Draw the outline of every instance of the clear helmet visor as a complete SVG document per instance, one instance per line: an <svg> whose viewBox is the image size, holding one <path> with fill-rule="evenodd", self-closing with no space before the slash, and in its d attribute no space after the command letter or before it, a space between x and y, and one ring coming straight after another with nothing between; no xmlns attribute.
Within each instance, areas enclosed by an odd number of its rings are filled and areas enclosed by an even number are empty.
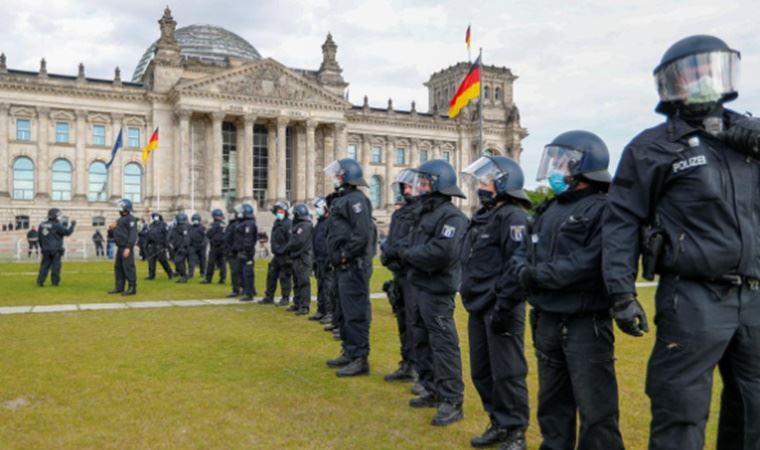
<svg viewBox="0 0 760 450"><path fill-rule="evenodd" d="M342 176L344 175L344 171L339 161L335 160L325 167L324 172L327 177L331 179L336 179L340 177L342 182Z"/></svg>
<svg viewBox="0 0 760 450"><path fill-rule="evenodd" d="M680 101L686 104L693 104L717 102L725 95L737 92L738 88L739 67L740 57L737 52L729 51L716 51L712 52L690 55L674 61L663 67L655 73L655 80L660 99L665 102Z"/></svg>
<svg viewBox="0 0 760 450"><path fill-rule="evenodd" d="M551 173L558 172L562 172L567 176L573 174L573 168L579 164L583 156L583 152L565 147L553 145L545 146L542 156L537 174L536 181L541 181L546 180Z"/></svg>
<svg viewBox="0 0 760 450"><path fill-rule="evenodd" d="M398 173L393 182L391 186L395 194L397 199L403 198L405 186L412 186L417 176L416 172L410 169L403 169Z"/></svg>
<svg viewBox="0 0 760 450"><path fill-rule="evenodd" d="M414 174L414 178L411 183L411 195L414 197L419 197L419 196L432 193L434 181L432 177L428 174L416 172Z"/></svg>
<svg viewBox="0 0 760 450"><path fill-rule="evenodd" d="M471 189L478 190L481 184L489 184L504 174L502 170L494 163L492 159L486 156L482 156L461 172L463 183Z"/></svg>

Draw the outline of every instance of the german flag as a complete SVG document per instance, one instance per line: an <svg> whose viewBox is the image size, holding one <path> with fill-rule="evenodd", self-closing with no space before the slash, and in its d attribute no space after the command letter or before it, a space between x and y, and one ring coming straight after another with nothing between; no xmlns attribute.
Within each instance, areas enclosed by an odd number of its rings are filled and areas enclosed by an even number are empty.
<svg viewBox="0 0 760 450"><path fill-rule="evenodd" d="M468 51L470 49L471 41L471 28L469 24L466 32L465 40Z"/></svg>
<svg viewBox="0 0 760 450"><path fill-rule="evenodd" d="M480 79L481 81L480 57L472 65L468 73L458 88L455 94L450 101L448 116L450 118L455 118L460 112L463 107L467 105L470 100L479 98L480 94Z"/></svg>
<svg viewBox="0 0 760 450"><path fill-rule="evenodd" d="M151 152L157 149L158 147L159 131L158 126L151 136L148 143L142 150L142 162L146 162Z"/></svg>

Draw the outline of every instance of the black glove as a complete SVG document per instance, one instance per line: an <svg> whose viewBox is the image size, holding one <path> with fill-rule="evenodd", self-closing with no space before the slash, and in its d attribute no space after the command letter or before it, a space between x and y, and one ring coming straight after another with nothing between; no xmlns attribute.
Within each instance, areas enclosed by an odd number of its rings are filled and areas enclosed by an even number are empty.
<svg viewBox="0 0 760 450"><path fill-rule="evenodd" d="M512 309L501 305L496 305L489 315L489 325L494 334L511 336L512 327L510 326L513 322L512 317Z"/></svg>
<svg viewBox="0 0 760 450"><path fill-rule="evenodd" d="M536 268L529 266L525 266L518 275L519 283L523 289L531 289L536 287Z"/></svg>
<svg viewBox="0 0 760 450"><path fill-rule="evenodd" d="M742 153L760 160L760 118L754 118L744 117L736 120L722 135L725 142L729 145Z"/></svg>
<svg viewBox="0 0 760 450"><path fill-rule="evenodd" d="M77 223L77 221L76 220L72 220L70 224L71 224L71 227L75 227Z"/></svg>
<svg viewBox="0 0 760 450"><path fill-rule="evenodd" d="M634 294L617 294L612 296L612 303L611 314L621 331L627 334L638 337L649 331L646 314Z"/></svg>

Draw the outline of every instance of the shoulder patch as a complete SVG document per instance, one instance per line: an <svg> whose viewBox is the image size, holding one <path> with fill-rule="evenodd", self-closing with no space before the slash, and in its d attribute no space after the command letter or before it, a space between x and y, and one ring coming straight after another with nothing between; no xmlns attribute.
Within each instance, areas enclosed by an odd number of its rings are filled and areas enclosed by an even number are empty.
<svg viewBox="0 0 760 450"><path fill-rule="evenodd" d="M441 231L441 236L445 238L449 239L454 237L456 233L456 227L449 225L444 225Z"/></svg>
<svg viewBox="0 0 760 450"><path fill-rule="evenodd" d="M301 233L302 235L303 230L302 228L298 228L296 232L296 234L300 235Z"/></svg>
<svg viewBox="0 0 760 450"><path fill-rule="evenodd" d="M363 209L361 202L358 202L352 205L352 207L353 211L357 214L361 213Z"/></svg>
<svg viewBox="0 0 760 450"><path fill-rule="evenodd" d="M250 226L246 226L245 229L245 234L249 234L251 231L251 230Z"/></svg>
<svg viewBox="0 0 760 450"><path fill-rule="evenodd" d="M512 240L518 242L522 242L524 234L525 229L525 225L516 225L514 226L510 226L510 236Z"/></svg>
<svg viewBox="0 0 760 450"><path fill-rule="evenodd" d="M130 227L135 227L136 223L135 221L130 221Z"/></svg>

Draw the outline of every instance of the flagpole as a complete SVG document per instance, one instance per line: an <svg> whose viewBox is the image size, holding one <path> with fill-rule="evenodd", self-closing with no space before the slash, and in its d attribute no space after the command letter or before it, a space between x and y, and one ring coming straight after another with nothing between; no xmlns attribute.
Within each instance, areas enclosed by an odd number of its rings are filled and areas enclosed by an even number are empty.
<svg viewBox="0 0 760 450"><path fill-rule="evenodd" d="M160 155L160 151L158 155L154 156L154 160L156 165L156 169L157 175L154 180L156 188L157 202L157 210L160 211ZM153 150L158 150L160 145L160 138L157 143L157 147ZM158 131L158 126L157 129Z"/></svg>
<svg viewBox="0 0 760 450"><path fill-rule="evenodd" d="M484 124L483 113L484 109L483 104L484 80L484 75L482 67L482 48L480 48L478 61L480 76L479 104L479 145L480 155L484 154Z"/></svg>
<svg viewBox="0 0 760 450"><path fill-rule="evenodd" d="M190 164L191 202L191 210L194 214L195 210L195 179L194 160L193 137L193 127L191 122L190 127L190 140L189 144L190 152Z"/></svg>

